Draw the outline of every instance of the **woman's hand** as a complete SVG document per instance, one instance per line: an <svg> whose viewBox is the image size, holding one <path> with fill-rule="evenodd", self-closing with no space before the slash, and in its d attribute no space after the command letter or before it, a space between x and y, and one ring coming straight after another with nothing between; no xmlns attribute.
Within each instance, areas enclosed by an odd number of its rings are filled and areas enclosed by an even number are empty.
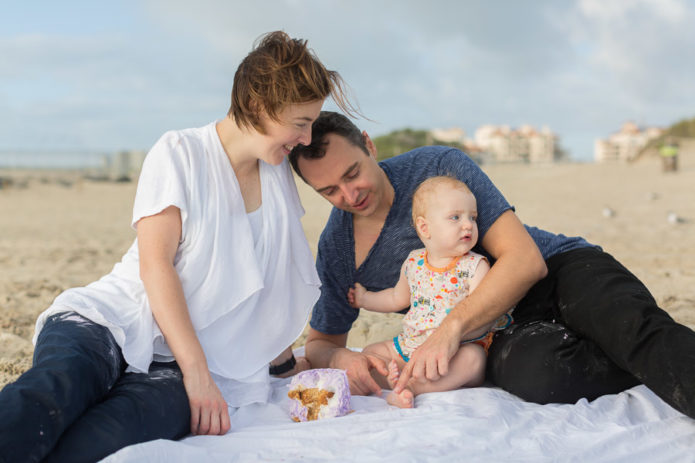
<svg viewBox="0 0 695 463"><path fill-rule="evenodd" d="M188 374L184 373L183 381L189 401L191 412L191 433L195 435L222 435L227 433L230 428L230 419L227 404L217 386L208 372L206 367L205 371L196 371Z"/></svg>

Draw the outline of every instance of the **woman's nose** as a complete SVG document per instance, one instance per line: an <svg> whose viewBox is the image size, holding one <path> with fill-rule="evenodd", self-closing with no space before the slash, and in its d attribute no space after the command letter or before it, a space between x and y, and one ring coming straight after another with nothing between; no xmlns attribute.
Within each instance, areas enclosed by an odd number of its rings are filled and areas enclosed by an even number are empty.
<svg viewBox="0 0 695 463"><path fill-rule="evenodd" d="M299 142L300 143L306 146L310 145L311 141L311 126L307 126L302 132L298 140Z"/></svg>

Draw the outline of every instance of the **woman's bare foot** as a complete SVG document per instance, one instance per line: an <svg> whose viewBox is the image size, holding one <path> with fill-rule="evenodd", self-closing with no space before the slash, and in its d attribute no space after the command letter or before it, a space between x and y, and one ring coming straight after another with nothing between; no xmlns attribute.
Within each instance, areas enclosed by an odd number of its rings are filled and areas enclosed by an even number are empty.
<svg viewBox="0 0 695 463"><path fill-rule="evenodd" d="M414 404L414 397L413 393L410 389L406 388L397 394L393 392L389 393L386 398L387 403L402 408L413 408ZM395 361L392 359L388 366L389 374L388 372L387 380L391 388L396 384L400 375L400 372Z"/></svg>

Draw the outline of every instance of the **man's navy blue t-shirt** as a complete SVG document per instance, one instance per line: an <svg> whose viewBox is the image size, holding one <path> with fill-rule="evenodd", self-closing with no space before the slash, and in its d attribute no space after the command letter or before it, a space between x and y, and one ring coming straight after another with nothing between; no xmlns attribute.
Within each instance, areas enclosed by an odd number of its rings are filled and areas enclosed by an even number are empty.
<svg viewBox="0 0 695 463"><path fill-rule="evenodd" d="M312 328L326 334L343 334L349 331L359 312L350 306L347 300L348 289L357 281L371 291L377 291L393 287L398 280L402 264L410 251L424 246L412 226L411 211L412 195L416 187L424 180L432 176L446 175L456 177L467 185L477 199L479 239L474 251L486 256L493 262L489 255L480 244L485 234L502 213L513 208L485 174L467 155L456 149L438 146L429 146L416 149L379 163L392 184L395 193L393 203L380 234L364 261L359 268L355 268L354 238L352 214L334 207L319 240L317 259L317 270L322 283L320 297L313 310L310 324ZM591 245L582 238L553 234L537 228L525 226L527 230L536 243L545 259L562 252Z"/></svg>

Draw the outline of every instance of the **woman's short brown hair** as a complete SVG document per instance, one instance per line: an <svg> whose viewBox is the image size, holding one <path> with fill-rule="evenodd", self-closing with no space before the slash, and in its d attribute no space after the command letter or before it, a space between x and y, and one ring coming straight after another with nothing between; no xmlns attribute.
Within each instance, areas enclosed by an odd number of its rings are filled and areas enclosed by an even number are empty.
<svg viewBox="0 0 695 463"><path fill-rule="evenodd" d="M239 127L252 128L265 134L260 117L265 114L274 121L279 121L279 112L288 105L323 100L330 95L341 109L349 114L355 110L346 99L343 80L336 71L327 70L306 44L306 40L294 39L281 30L262 35L256 42L253 49L242 62L236 71L231 98L231 106L228 113Z"/></svg>

